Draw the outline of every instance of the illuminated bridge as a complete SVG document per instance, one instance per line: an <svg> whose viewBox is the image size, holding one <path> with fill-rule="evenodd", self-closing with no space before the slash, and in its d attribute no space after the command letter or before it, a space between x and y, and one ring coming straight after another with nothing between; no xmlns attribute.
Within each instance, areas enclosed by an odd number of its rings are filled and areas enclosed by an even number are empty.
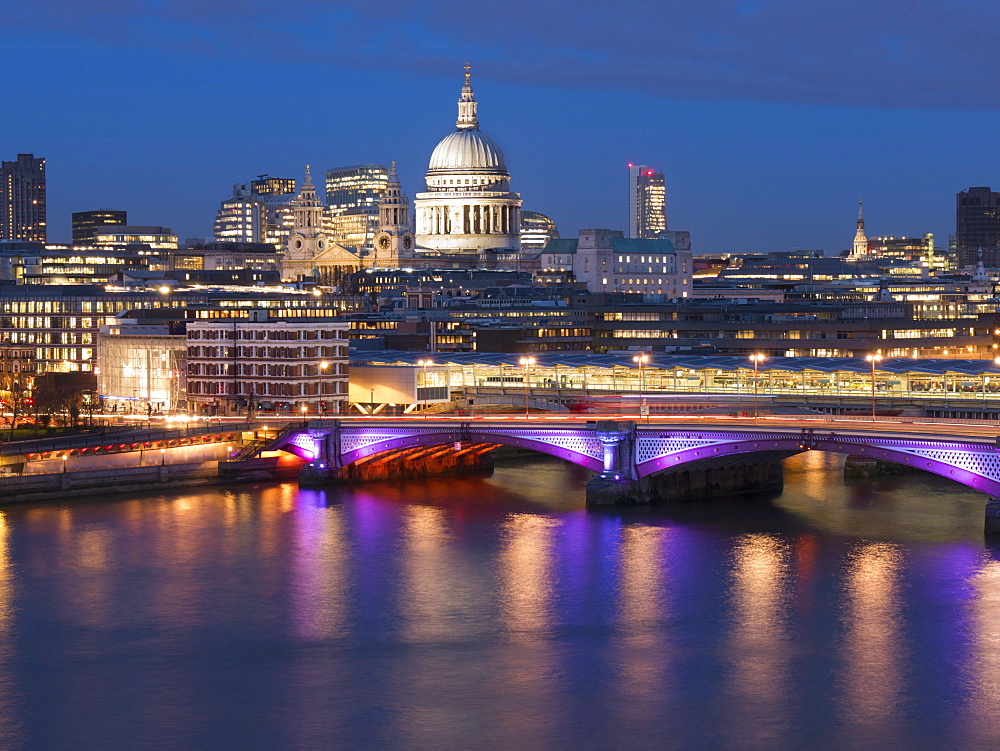
<svg viewBox="0 0 1000 751"><path fill-rule="evenodd" d="M419 450L441 454L481 453L500 446L510 446L546 454L586 467L596 473L587 487L587 505L627 504L674 497L697 492L708 495L764 486L775 478L762 468L774 467L780 459L809 450L835 452L908 466L940 475L985 493L990 499L986 516L1000 520L1000 492L1000 458L995 437L939 434L950 426L930 425L907 426L904 432L874 425L871 429L830 427L728 426L685 424L638 424L628 421L575 422L546 420L426 420L412 419L317 421L305 427L289 427L265 448L291 452L307 460L303 473L304 483L336 480L343 468L353 464L379 461L402 452Z"/></svg>

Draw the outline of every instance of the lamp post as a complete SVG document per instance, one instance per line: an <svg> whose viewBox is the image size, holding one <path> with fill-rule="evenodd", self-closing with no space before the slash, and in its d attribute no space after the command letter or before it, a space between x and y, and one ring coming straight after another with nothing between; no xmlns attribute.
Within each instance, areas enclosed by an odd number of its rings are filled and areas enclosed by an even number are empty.
<svg viewBox="0 0 1000 751"><path fill-rule="evenodd" d="M525 386L525 417L528 418L529 414L529 392L530 388L529 379L529 368L535 364L536 360L533 356L519 358L519 363L524 366L525 372L524 382Z"/></svg>
<svg viewBox="0 0 1000 751"><path fill-rule="evenodd" d="M764 355L759 353L750 355L750 360L752 361L754 370L753 383L754 388L753 395L753 419L756 423L758 415L758 381L759 363L766 359Z"/></svg>
<svg viewBox="0 0 1000 751"><path fill-rule="evenodd" d="M418 400L422 402L423 410L423 416L426 420L427 414L427 393L428 395L427 387L427 367L434 364L433 360L429 359L419 359L417 364L421 366L423 370L423 399Z"/></svg>
<svg viewBox="0 0 1000 751"><path fill-rule="evenodd" d="M307 405L303 404L300 409L302 417L303 427L307 427L307 421L306 417L307 409Z"/></svg>
<svg viewBox="0 0 1000 751"><path fill-rule="evenodd" d="M876 380L875 373L877 364L882 358L881 354L876 353L867 355L865 359L871 363L871 414L873 425L876 420Z"/></svg>
<svg viewBox="0 0 1000 751"><path fill-rule="evenodd" d="M650 359L649 354L643 353L632 358L633 362L637 363L639 371L639 417L642 418L644 411L644 366ZM648 423L648 410L646 412L647 421Z"/></svg>
<svg viewBox="0 0 1000 751"><path fill-rule="evenodd" d="M319 397L317 401L317 411L320 417L324 417L326 412L324 395L322 389L322 385L325 380L321 377L317 386L317 396ZM320 362L318 367L320 376L324 376L331 363L324 360Z"/></svg>

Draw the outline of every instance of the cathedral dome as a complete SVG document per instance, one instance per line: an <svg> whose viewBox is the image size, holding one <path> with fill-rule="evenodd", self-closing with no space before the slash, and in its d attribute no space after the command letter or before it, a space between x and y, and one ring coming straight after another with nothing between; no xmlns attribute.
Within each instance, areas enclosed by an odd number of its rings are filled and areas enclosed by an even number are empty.
<svg viewBox="0 0 1000 751"><path fill-rule="evenodd" d="M505 158L499 146L488 136L477 129L459 129L445 137L435 148L430 159L429 172L446 171L452 173L487 171L507 173Z"/></svg>

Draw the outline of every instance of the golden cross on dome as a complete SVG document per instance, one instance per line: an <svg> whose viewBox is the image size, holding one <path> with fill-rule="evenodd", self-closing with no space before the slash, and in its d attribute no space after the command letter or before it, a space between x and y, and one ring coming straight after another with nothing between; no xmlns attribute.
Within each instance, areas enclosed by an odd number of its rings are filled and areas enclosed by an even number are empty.
<svg viewBox="0 0 1000 751"><path fill-rule="evenodd" d="M469 85L470 81L471 73L470 74L471 67L469 63L464 64L465 74L465 85Z"/></svg>

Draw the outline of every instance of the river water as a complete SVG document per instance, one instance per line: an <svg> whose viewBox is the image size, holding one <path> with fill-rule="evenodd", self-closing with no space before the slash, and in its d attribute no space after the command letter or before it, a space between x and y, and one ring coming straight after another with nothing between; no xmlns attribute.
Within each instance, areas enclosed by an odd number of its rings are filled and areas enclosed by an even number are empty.
<svg viewBox="0 0 1000 751"><path fill-rule="evenodd" d="M839 457L813 452L786 461L786 489L778 498L746 498L595 513L582 509L586 471L546 458L506 462L490 477L450 478L319 491L298 489L294 484L178 489L157 496L123 497L5 508L0 522L0 747L59 749L427 749L706 748L735 749L1000 748L1000 559L982 540L983 496L937 477L918 474L845 484Z"/></svg>

